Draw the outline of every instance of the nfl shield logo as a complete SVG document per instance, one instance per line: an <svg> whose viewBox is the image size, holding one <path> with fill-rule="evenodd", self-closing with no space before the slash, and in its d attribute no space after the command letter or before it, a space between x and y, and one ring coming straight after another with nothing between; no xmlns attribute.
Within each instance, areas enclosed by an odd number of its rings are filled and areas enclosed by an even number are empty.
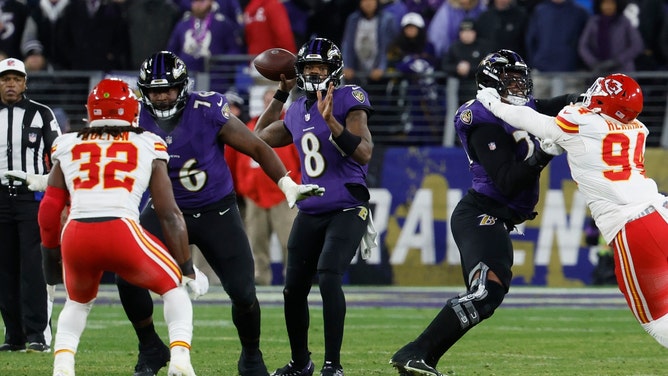
<svg viewBox="0 0 668 376"><path fill-rule="evenodd" d="M173 140L172 141L172 136L167 136L165 137L165 141L167 144L171 144Z"/></svg>
<svg viewBox="0 0 668 376"><path fill-rule="evenodd" d="M29 142L31 143L35 143L37 139L37 137L36 133L29 133L28 138Z"/></svg>

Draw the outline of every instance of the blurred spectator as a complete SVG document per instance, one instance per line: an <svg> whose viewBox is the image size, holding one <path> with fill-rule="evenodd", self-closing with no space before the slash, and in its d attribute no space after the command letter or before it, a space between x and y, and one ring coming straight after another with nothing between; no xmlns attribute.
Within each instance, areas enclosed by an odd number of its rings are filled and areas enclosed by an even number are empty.
<svg viewBox="0 0 668 376"><path fill-rule="evenodd" d="M239 193L245 198L246 206L245 221L246 231L250 242L255 264L255 281L257 285L271 285L274 278L271 267L270 246L271 233L276 233L281 246L283 266L286 265L288 239L297 210L291 210L288 205L285 196L275 183L265 174L260 165L247 155L237 152L234 180L238 183ZM300 162L298 153L294 143L290 145L274 149L295 182L301 182ZM264 92L263 99L265 107L269 106L276 91L275 87L270 87ZM248 128L253 131L259 116L256 116L247 123Z"/></svg>
<svg viewBox="0 0 668 376"><path fill-rule="evenodd" d="M241 153L237 152L234 148L226 147L224 151L225 159L230 169L233 180L235 190L237 197L237 204L242 218L245 218L245 202L244 198L240 193L238 180L234 178L237 174L236 170L238 157ZM249 121L247 111L244 111L244 107L245 101L236 90L233 86L224 93L230 108L230 112L245 123Z"/></svg>
<svg viewBox="0 0 668 376"><path fill-rule="evenodd" d="M388 1L380 1L379 4L381 8L387 13L391 14L395 22L397 30L401 30L401 23L402 17L408 13L408 8L406 3L402 0L390 0ZM418 12L414 12L416 13L422 17ZM423 19L423 23L425 23L424 18Z"/></svg>
<svg viewBox="0 0 668 376"><path fill-rule="evenodd" d="M666 9L664 12L664 21L659 40L659 47L661 52L662 58L662 65L661 69L664 70L668 69L668 3Z"/></svg>
<svg viewBox="0 0 668 376"><path fill-rule="evenodd" d="M390 45L397 33L395 22L391 14L386 12L379 7L379 0L359 0L359 9L348 16L344 30L342 45L342 52L344 64L344 78L347 84L358 84L364 87L373 98L374 91L372 86L384 85L382 80L387 66L387 53Z"/></svg>
<svg viewBox="0 0 668 376"><path fill-rule="evenodd" d="M25 57L24 62L27 71L32 72L46 70L50 70L50 67L46 59L43 54L39 53L33 53Z"/></svg>
<svg viewBox="0 0 668 376"><path fill-rule="evenodd" d="M536 5L537 5L544 0L517 0L518 6L519 6L524 9L527 13L527 14L531 15Z"/></svg>
<svg viewBox="0 0 668 376"><path fill-rule="evenodd" d="M307 28L307 35L320 37L328 39L338 46L342 43L345 24L349 15L359 9L358 1L354 0L332 0L328 1L320 0L315 0L316 4L313 8L313 13L309 16Z"/></svg>
<svg viewBox="0 0 668 376"><path fill-rule="evenodd" d="M552 84L550 77L541 76L541 72L575 72L583 67L577 48L578 42L589 16L586 10L572 0L547 0L537 5L530 17L526 37L526 60L532 71L534 86L534 96L538 98L544 98L553 96L551 92ZM581 91L584 84L580 80L567 77L561 77L564 81L564 92L571 92Z"/></svg>
<svg viewBox="0 0 668 376"><path fill-rule="evenodd" d="M212 0L191 0L191 12L185 14L183 18L175 26L167 45L167 50L173 52L183 60L191 73L206 72L208 59L213 55L240 54L244 53L242 34L242 29L234 22L218 12L218 5ZM209 86L210 90L222 92L233 82L234 77L222 75L212 71ZM227 70L224 63L219 69ZM230 62L231 66L235 64Z"/></svg>
<svg viewBox="0 0 668 376"><path fill-rule="evenodd" d="M245 218L245 210L246 206L244 197L240 193L238 180L235 178L237 174L236 168L238 163L237 160L241 154L232 147L226 147L224 151L225 160L231 172L233 179L234 187L236 194L237 205L242 219ZM245 101L236 90L237 89L231 86L224 94L224 95L228 101L230 112L245 123L249 120L248 118L247 111L244 111L244 107ZM199 262L196 266L202 270L208 276L208 272L213 270L203 257L194 260ZM200 264L206 268L204 269L200 268ZM215 276L215 272L211 274Z"/></svg>
<svg viewBox="0 0 668 376"><path fill-rule="evenodd" d="M623 14L622 0L594 0L595 14L590 17L579 40L578 51L585 64L598 76L603 76L615 72L630 72L635 71L635 59L643 50L643 40L638 30L632 26L630 22Z"/></svg>
<svg viewBox="0 0 668 376"><path fill-rule="evenodd" d="M12 0L0 1L0 13L2 17L0 19L0 58L16 57L23 60L28 70L32 70L41 69L39 65L44 63L43 55L43 47L38 37L37 25L30 15L29 9L23 1Z"/></svg>
<svg viewBox="0 0 668 376"><path fill-rule="evenodd" d="M158 51L166 49L170 34L181 17L181 13L178 7L170 0L125 0L125 5L130 38L130 63L132 67L140 66L146 57Z"/></svg>
<svg viewBox="0 0 668 376"><path fill-rule="evenodd" d="M284 0L283 3L289 18L296 46L300 46L310 39L308 31L308 21L309 17L314 11L313 7L316 5L316 1L306 0Z"/></svg>
<svg viewBox="0 0 668 376"><path fill-rule="evenodd" d="M661 30L664 23L664 2L661 0L630 0L624 9L624 15L630 20L632 25L638 29L644 42L644 50L636 59L636 70L657 70L663 62L660 50L660 40Z"/></svg>
<svg viewBox="0 0 668 376"><path fill-rule="evenodd" d="M387 90L390 80L384 75L388 67L388 49L398 32L395 21L392 15L379 7L379 0L358 0L358 9L350 14L346 20L341 46L344 66L343 71L344 83L358 85L364 88L374 104L375 111L368 121L370 127L381 126L386 126L390 118L395 121L396 109L396 103L392 98L387 96Z"/></svg>
<svg viewBox="0 0 668 376"><path fill-rule="evenodd" d="M478 16L476 24L477 38L489 40L492 44L492 50L509 49L516 52L521 56L525 56L525 35L529 19L528 14L525 9L517 5L514 0L491 0L490 4L487 9Z"/></svg>
<svg viewBox="0 0 668 376"><path fill-rule="evenodd" d="M428 27L432 19L436 12L440 7L443 4L444 0L397 0L402 2L406 5L407 13L413 12L417 13L421 15L425 21L426 29Z"/></svg>
<svg viewBox="0 0 668 376"><path fill-rule="evenodd" d="M45 59L43 68L38 69L30 68L33 70L40 70L45 69L47 65L54 69L58 69L62 68L56 59L57 57L57 51L63 46L58 46L56 42L57 29L56 28L60 19L64 15L64 10L71 0L44 0L31 9L31 17L35 22L37 29L37 37L43 47L42 53ZM28 66L32 64L25 64Z"/></svg>
<svg viewBox="0 0 668 376"><path fill-rule="evenodd" d="M423 18L425 25L425 30L436 11L442 4L444 0L391 0L387 1L381 0L380 3L382 8L389 13L391 13L395 19L397 29L401 29L401 20L403 16L409 13L417 13Z"/></svg>
<svg viewBox="0 0 668 376"><path fill-rule="evenodd" d="M401 71L400 65L408 57L425 59L429 64L434 65L438 59L435 53L435 49L432 43L427 40L424 18L419 13L412 12L402 16L400 24L400 31L388 48L388 67L394 71Z"/></svg>
<svg viewBox="0 0 668 376"><path fill-rule="evenodd" d="M101 70L106 72L116 70L127 70L133 68L129 64L129 36L127 24L121 3L113 1L89 0L70 0L64 11L57 28L56 44L58 57L57 61L64 69L75 70Z"/></svg>
<svg viewBox="0 0 668 376"><path fill-rule="evenodd" d="M241 93L239 93L235 87L231 87L223 93L227 99L230 106L230 112L233 114L243 122L246 123L250 120L248 114L248 112L245 108L245 100Z"/></svg>
<svg viewBox="0 0 668 376"><path fill-rule="evenodd" d="M452 43L459 39L459 25L465 18L476 19L486 9L485 2L480 0L446 0L439 8L433 18L427 30L428 38L430 42L434 44L437 56L444 56Z"/></svg>
<svg viewBox="0 0 668 376"><path fill-rule="evenodd" d="M475 76L477 69L479 63L486 55L495 50L489 40L478 38L476 30L476 24L474 20L470 19L465 19L460 23L459 32L459 40L453 43L446 54L443 60L443 70L450 76L456 77L459 81L458 92L458 107L470 100L475 98L478 89L476 83Z"/></svg>
<svg viewBox="0 0 668 376"><path fill-rule="evenodd" d="M53 110L54 116L59 125L62 134L67 133L71 131L70 122L69 118L67 114L63 109L58 107L59 108L53 108Z"/></svg>
<svg viewBox="0 0 668 376"><path fill-rule="evenodd" d="M388 72L402 74L398 77L393 78L388 86L388 97L397 98L395 105L389 107L398 111L397 115L401 128L396 131L415 135L419 134L423 137L440 142L443 122L442 113L440 113L438 86L434 74L438 59L434 54L434 46L426 39L425 21L419 13L410 12L403 16L400 24L401 30L388 49Z"/></svg>
<svg viewBox="0 0 668 376"><path fill-rule="evenodd" d="M218 5L218 11L224 15L229 19L233 21L239 25L239 26L243 26L243 8L239 0L215 0ZM179 8L180 12L183 14L191 10L191 0L174 0ZM168 0L171 2L173 0Z"/></svg>
<svg viewBox="0 0 668 376"><path fill-rule="evenodd" d="M283 48L296 54L297 50L288 14L284 5L278 0L250 0L248 4L244 9L244 34L248 54L256 55L270 48Z"/></svg>

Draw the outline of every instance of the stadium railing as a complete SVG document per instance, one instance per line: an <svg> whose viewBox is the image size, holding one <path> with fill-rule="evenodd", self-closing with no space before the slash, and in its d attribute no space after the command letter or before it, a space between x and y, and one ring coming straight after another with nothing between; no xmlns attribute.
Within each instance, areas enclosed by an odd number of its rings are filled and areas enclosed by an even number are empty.
<svg viewBox="0 0 668 376"><path fill-rule="evenodd" d="M457 109L457 94L458 80L438 71L430 75L405 76L400 74L388 74L382 85L362 85L368 93L375 111L368 122L376 144L391 146L455 146L457 142L452 120ZM88 92L104 76L116 76L126 80L132 85L136 85L137 71L114 72L88 71L56 71L52 72L30 72L28 80L28 97L62 111L66 114L71 129L78 129L84 126L86 114L85 104ZM231 56L214 56L208 62L205 72L191 73L194 90L213 90L224 92L232 87L246 100L246 110L253 115L262 109L262 101L259 87L276 84L262 79L251 67L252 55L235 55ZM647 146L668 148L668 71L644 71L629 73L641 83L644 95L644 109L640 118L650 129ZM581 82L578 90L584 92L595 77L591 72L571 73L541 73L542 77L550 82L551 95L564 94L565 80Z"/></svg>

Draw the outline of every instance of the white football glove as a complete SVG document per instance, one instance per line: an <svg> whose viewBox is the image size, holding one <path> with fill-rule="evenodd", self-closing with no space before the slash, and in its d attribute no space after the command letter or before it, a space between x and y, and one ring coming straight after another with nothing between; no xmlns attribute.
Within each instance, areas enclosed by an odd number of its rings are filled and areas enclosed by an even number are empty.
<svg viewBox="0 0 668 376"><path fill-rule="evenodd" d="M541 139L540 142L540 146L542 150L546 153L550 155L555 156L561 155L565 151L562 147L558 145L551 139Z"/></svg>
<svg viewBox="0 0 668 376"><path fill-rule="evenodd" d="M372 249L377 247L377 232L374 225L371 210L369 210L369 220L368 220L366 232L363 236L360 245L360 252L362 260L368 260L371 256Z"/></svg>
<svg viewBox="0 0 668 376"><path fill-rule="evenodd" d="M315 184L309 184L299 185L292 180L287 174L278 181L278 185L286 197L288 205L291 209L295 207L296 202L312 196L322 196L326 189Z"/></svg>
<svg viewBox="0 0 668 376"><path fill-rule="evenodd" d="M56 289L56 285L48 285L48 284L46 285L47 291L47 295L48 299L50 302L54 302L55 298Z"/></svg>
<svg viewBox="0 0 668 376"><path fill-rule="evenodd" d="M491 88L484 88L479 90L478 91L476 97L477 100L482 103L485 108L492 112L493 112L493 108L496 104L501 103L501 99L498 93L495 89Z"/></svg>
<svg viewBox="0 0 668 376"><path fill-rule="evenodd" d="M196 300L201 296L207 293L209 286L209 281L207 276L197 268L198 267L193 266L195 273L195 279L190 278L184 275L182 276L183 283L187 288L189 290L191 299Z"/></svg>
<svg viewBox="0 0 668 376"><path fill-rule="evenodd" d="M28 189L32 191L45 191L47 186L48 179L48 175L39 175L28 173L18 170L9 170L4 173L5 177L11 180L17 180L22 182L27 185Z"/></svg>

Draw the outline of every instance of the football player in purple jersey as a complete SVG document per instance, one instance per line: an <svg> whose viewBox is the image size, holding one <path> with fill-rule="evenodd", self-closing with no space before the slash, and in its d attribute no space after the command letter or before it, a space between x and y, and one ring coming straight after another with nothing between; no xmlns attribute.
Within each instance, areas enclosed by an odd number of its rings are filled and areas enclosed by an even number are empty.
<svg viewBox="0 0 668 376"><path fill-rule="evenodd" d="M315 38L305 43L298 52L295 65L297 77L291 80L283 78L273 99L256 124L255 132L273 148L294 143L299 152L303 183L315 184L326 189L324 196L316 199L308 198L297 203L299 211L293 225L288 243L288 255L284 296L284 312L291 349L292 358L287 365L275 371L272 376L311 376L315 369L308 346L309 311L307 298L316 275L323 304L324 335L325 347L324 361L320 374L326 376L343 376L340 355L343 337L346 306L342 285L342 278L366 231L369 218L369 193L366 183L367 165L372 156L373 144L367 121L372 109L367 93L360 86L340 86L343 69L342 55L338 47L327 39ZM290 105L283 120L279 118L284 104L295 84L306 93Z"/></svg>
<svg viewBox="0 0 668 376"><path fill-rule="evenodd" d="M533 135L515 128L496 117L474 98L460 106L455 116L454 126L469 160L469 168L473 176L472 187L454 209L450 222L453 236L459 250L463 274L467 291L448 300L442 309L422 333L395 353L389 361L401 375L420 375L441 376L435 367L443 354L479 322L490 317L501 303L509 289L512 277L513 249L509 233L516 225L536 217L535 206L538 200L540 172L558 151L549 142L536 139ZM505 102L518 106L530 106L543 113L556 115L563 106L577 100L579 95L565 95L546 100L535 100L532 95L532 84L528 67L518 54L509 50L500 50L486 56L477 67L476 82L478 88L490 87L496 90Z"/></svg>
<svg viewBox="0 0 668 376"><path fill-rule="evenodd" d="M249 156L259 163L266 174L275 181L286 195L289 204L311 195L322 195L323 190L314 184L299 185L290 179L284 166L272 148L250 131L243 122L231 114L227 97L217 92L190 92L187 68L181 59L171 52L161 51L147 58L141 66L138 82L143 104L140 114L139 125L165 139L170 157L168 169L176 201L185 218L190 244L196 244L220 280L232 303L232 316L242 347L238 365L239 374L243 376L268 376L260 348L260 308L256 295L253 258L237 205L231 173L224 158L224 147L231 147ZM148 291L132 285L121 279L116 279L122 304L137 333L140 351L134 376L156 375L169 359L169 352L155 331L152 318L153 303ZM162 238L160 223L150 200L140 216L141 224L150 232Z"/></svg>

